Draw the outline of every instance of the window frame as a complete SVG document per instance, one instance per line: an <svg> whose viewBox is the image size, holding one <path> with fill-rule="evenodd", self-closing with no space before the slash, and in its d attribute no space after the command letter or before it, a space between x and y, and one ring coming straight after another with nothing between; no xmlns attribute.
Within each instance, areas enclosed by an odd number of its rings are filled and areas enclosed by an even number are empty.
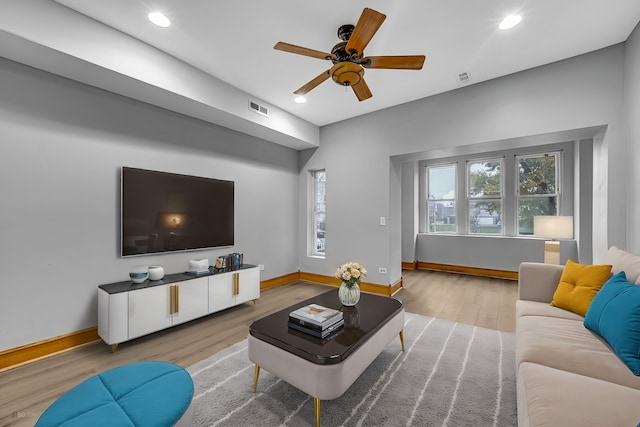
<svg viewBox="0 0 640 427"><path fill-rule="evenodd" d="M459 234L459 218L458 211L459 201L458 178L458 161L454 162L450 162L425 165L426 198L425 216L426 222L426 232L430 234L436 234L440 235L445 234ZM444 198L438 199L431 199L430 196L431 192L430 189L431 183L429 169L440 169L453 166L454 170L454 181L453 186L455 194L453 199ZM441 202L453 203L455 217L454 230L450 231L430 231L430 209L429 207L432 202L436 203Z"/></svg>
<svg viewBox="0 0 640 427"><path fill-rule="evenodd" d="M574 187L579 186L577 171L575 141L565 141L531 146L517 147L441 157L435 157L418 160L418 191L419 201L416 206L418 233L436 236L504 237L533 238L530 234L519 234L518 223L518 169L517 157L536 157L546 154L557 154L557 172L556 178L558 182L557 215L574 215L574 209L579 208L574 197ZM472 162L503 157L502 172L502 235L470 233L468 227L468 219L466 162ZM456 163L458 165L456 177L457 184L456 215L457 232L437 233L429 232L428 215L428 179L427 168Z"/></svg>
<svg viewBox="0 0 640 427"><path fill-rule="evenodd" d="M505 235L504 217L505 195L505 165L504 156L493 156L489 157L475 158L466 160L465 177L466 188L465 197L466 217L467 235L501 236ZM488 196L471 196L471 164L485 163L487 162L495 162L499 163L500 175L499 196L494 195ZM499 200L500 206L500 211L499 215L500 221L500 233L476 232L472 231L471 217L471 206L472 202L483 201L488 201L491 200Z"/></svg>
<svg viewBox="0 0 640 427"><path fill-rule="evenodd" d="M533 229L531 234L520 234L520 219L519 208L521 199L530 199L555 197L556 201L556 210L555 215L560 215L561 209L561 191L562 177L561 164L563 161L562 150L541 151L534 153L529 153L515 156L515 189L516 193L515 198L515 234L519 237L533 237ZM520 194L520 159L546 157L555 156L555 193L537 194L522 196Z"/></svg>
<svg viewBox="0 0 640 427"><path fill-rule="evenodd" d="M325 258L326 254L326 179L327 175L325 169L317 169L315 170L310 170L311 196L308 243L309 255L313 257ZM324 201L323 205L325 209L320 209L318 201L319 183L320 181L318 176L321 172L324 177L324 185L323 187ZM320 224L318 221L318 215L324 215L324 225L323 236L322 238L318 237L318 232L320 229ZM319 247L320 243L318 239L322 239L321 247Z"/></svg>

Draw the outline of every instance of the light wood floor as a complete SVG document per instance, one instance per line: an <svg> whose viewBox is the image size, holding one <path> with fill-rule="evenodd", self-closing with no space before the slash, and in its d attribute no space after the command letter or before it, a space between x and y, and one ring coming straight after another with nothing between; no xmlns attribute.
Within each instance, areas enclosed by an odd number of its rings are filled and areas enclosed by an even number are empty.
<svg viewBox="0 0 640 427"><path fill-rule="evenodd" d="M53 356L0 372L0 426L32 426L43 411L60 395L89 377L108 369L141 360L160 360L175 363L185 368L247 337L249 325L255 320L284 307L326 291L333 287L305 282L297 282L264 291L256 304L249 303L154 334L121 344L115 353L101 341L92 342ZM517 282L513 281L421 270L403 272L403 288L394 296L404 302L405 311L510 332L515 331L515 304L517 293Z"/></svg>

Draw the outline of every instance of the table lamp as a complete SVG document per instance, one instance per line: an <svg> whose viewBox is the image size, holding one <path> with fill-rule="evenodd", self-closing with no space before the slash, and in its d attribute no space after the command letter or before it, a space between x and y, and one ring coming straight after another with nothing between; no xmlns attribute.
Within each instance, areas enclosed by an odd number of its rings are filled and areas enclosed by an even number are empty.
<svg viewBox="0 0 640 427"><path fill-rule="evenodd" d="M553 264L560 264L560 242L556 239L573 239L573 216L534 216L534 236L550 239L545 242L544 263Z"/></svg>

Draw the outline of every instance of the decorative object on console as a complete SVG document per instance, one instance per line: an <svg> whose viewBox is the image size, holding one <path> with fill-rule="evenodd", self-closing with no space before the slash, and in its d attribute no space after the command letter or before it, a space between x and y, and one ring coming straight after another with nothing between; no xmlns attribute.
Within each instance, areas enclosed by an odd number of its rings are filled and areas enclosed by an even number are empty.
<svg viewBox="0 0 640 427"><path fill-rule="evenodd" d="M153 281L160 280L164 277L164 270L163 266L155 265L153 266L149 266L148 270L149 272L149 279Z"/></svg>
<svg viewBox="0 0 640 427"><path fill-rule="evenodd" d="M217 269L222 269L226 268L227 264L227 257L223 256L219 256L216 260L215 267Z"/></svg>
<svg viewBox="0 0 640 427"><path fill-rule="evenodd" d="M149 270L147 266L136 266L129 274L129 275L131 279L134 283L142 283L149 278Z"/></svg>
<svg viewBox="0 0 640 427"><path fill-rule="evenodd" d="M357 304L360 298L360 291L359 284L362 278L367 276L367 272L365 267L355 262L348 262L343 264L336 270L335 277L343 281L338 292L341 303L346 306L353 306Z"/></svg>
<svg viewBox="0 0 640 427"><path fill-rule="evenodd" d="M189 263L189 272L194 273L199 273L208 272L209 270L209 264L208 259L201 259L197 260L190 260Z"/></svg>
<svg viewBox="0 0 640 427"><path fill-rule="evenodd" d="M573 216L553 216L534 216L534 236L551 239L545 242L544 263L553 264L560 264L560 242L556 239L573 239Z"/></svg>

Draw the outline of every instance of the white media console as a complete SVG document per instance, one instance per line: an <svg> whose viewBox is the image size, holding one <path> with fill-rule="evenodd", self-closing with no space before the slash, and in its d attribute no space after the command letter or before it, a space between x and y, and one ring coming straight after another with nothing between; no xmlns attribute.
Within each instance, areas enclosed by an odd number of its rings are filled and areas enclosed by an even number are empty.
<svg viewBox="0 0 640 427"><path fill-rule="evenodd" d="M260 274L258 266L242 265L239 269L230 271L213 270L208 274L196 276L185 274L176 274L166 275L162 280L145 282L138 284L128 281L102 285L98 286L98 334L115 352L117 344L142 336L253 300L260 298Z"/></svg>

